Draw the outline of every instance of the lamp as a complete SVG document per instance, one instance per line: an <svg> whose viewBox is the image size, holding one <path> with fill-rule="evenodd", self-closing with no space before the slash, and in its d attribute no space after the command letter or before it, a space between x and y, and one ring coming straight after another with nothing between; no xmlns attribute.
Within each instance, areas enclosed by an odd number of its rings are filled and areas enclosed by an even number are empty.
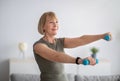
<svg viewBox="0 0 120 81"><path fill-rule="evenodd" d="M18 47L20 51L20 54L21 52L24 59L25 57L25 50L26 52L28 45L27 47L27 43L23 42L19 42Z"/></svg>

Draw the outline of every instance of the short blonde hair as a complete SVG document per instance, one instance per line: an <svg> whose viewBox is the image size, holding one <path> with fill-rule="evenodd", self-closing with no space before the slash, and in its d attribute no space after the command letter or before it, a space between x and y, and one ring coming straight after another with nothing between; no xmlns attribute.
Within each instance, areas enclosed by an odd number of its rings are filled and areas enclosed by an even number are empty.
<svg viewBox="0 0 120 81"><path fill-rule="evenodd" d="M43 28L46 22L46 18L49 17L51 19L56 19L57 21L57 18L54 12L47 12L43 13L43 14L40 18L38 25L38 32L42 35L44 35L44 31Z"/></svg>

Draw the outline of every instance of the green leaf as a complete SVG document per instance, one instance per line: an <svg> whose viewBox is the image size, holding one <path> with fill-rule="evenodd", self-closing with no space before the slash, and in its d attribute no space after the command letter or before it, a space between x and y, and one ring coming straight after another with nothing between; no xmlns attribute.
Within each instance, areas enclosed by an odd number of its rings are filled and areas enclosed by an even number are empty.
<svg viewBox="0 0 120 81"><path fill-rule="evenodd" d="M92 47L91 50L92 54L96 54L99 50L95 47Z"/></svg>

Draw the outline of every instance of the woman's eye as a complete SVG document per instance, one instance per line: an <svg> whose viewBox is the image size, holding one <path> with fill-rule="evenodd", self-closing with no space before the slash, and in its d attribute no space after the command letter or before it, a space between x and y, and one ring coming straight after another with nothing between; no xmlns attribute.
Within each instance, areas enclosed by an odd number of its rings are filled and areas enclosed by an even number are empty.
<svg viewBox="0 0 120 81"><path fill-rule="evenodd" d="M54 22L49 22L52 23Z"/></svg>
<svg viewBox="0 0 120 81"><path fill-rule="evenodd" d="M58 23L58 21L54 22L48 22L51 23Z"/></svg>
<svg viewBox="0 0 120 81"><path fill-rule="evenodd" d="M52 20L50 23L54 23Z"/></svg>

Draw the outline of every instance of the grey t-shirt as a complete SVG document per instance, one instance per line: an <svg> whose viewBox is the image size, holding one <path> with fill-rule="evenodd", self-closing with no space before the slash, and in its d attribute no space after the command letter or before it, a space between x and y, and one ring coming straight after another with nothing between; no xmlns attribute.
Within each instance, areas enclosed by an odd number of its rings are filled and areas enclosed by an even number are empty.
<svg viewBox="0 0 120 81"><path fill-rule="evenodd" d="M41 81L68 81L65 75L64 70L64 65L61 63L50 61L42 57L34 52L34 50L33 50L35 58L41 72L41 76L40 77ZM57 41L53 44L46 41L42 38L40 40L34 43L34 45L38 43L42 43L46 45L50 48L59 52L64 52L64 38L56 38L55 41Z"/></svg>

